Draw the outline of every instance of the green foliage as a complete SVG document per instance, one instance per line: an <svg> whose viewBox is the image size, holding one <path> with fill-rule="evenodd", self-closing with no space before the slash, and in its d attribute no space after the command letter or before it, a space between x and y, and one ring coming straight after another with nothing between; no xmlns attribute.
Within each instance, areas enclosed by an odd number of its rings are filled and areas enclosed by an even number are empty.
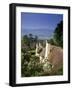
<svg viewBox="0 0 72 90"><path fill-rule="evenodd" d="M51 39L47 41L52 45L55 45L54 41L55 40Z"/></svg>
<svg viewBox="0 0 72 90"><path fill-rule="evenodd" d="M29 51L28 51L31 55L35 55L35 50L31 50Z"/></svg>
<svg viewBox="0 0 72 90"><path fill-rule="evenodd" d="M29 42L30 44L28 36L26 35L24 36L23 37L23 43L24 43L28 46L29 46Z"/></svg>
<svg viewBox="0 0 72 90"><path fill-rule="evenodd" d="M49 44L50 42L53 46L54 45L58 46L63 47L63 21L61 21L57 26L54 32L53 38L49 40Z"/></svg>
<svg viewBox="0 0 72 90"><path fill-rule="evenodd" d="M21 60L21 73L22 77L36 76L39 76L39 74L42 70L42 64L40 64L39 57L34 56L36 55L31 55L29 52L25 51L24 52L22 57L23 57Z"/></svg>
<svg viewBox="0 0 72 90"><path fill-rule="evenodd" d="M59 70L58 68L57 75L63 75L63 68L62 66Z"/></svg>
<svg viewBox="0 0 72 90"><path fill-rule="evenodd" d="M36 35L34 38L32 34L28 34L30 35L24 35L21 42L22 43L21 52L22 52L21 57L21 73L22 77L26 76L24 77L35 76L39 76L39 74L42 70L42 65L40 63L39 57L36 57L35 54L35 47L37 40L38 42L38 38Z"/></svg>
<svg viewBox="0 0 72 90"><path fill-rule="evenodd" d="M56 30L55 28L54 36L54 40L55 40L57 45L63 47L63 21L61 21L57 26Z"/></svg>
<svg viewBox="0 0 72 90"><path fill-rule="evenodd" d="M23 48L28 50L35 49L36 42L38 41L38 37L36 35L35 37L31 34L27 35L24 35L22 38L21 43Z"/></svg>

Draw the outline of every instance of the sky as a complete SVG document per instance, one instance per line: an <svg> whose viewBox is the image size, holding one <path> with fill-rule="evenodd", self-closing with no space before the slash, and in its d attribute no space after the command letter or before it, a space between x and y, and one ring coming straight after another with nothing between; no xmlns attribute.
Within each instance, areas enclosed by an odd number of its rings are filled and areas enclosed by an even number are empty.
<svg viewBox="0 0 72 90"><path fill-rule="evenodd" d="M51 14L37 13L29 13L21 12L21 34L22 36L25 35L33 34L35 37L35 35L38 36L39 39L48 39L52 38L53 34L54 31L57 26L58 23L62 20L63 20L63 15L61 14Z"/></svg>

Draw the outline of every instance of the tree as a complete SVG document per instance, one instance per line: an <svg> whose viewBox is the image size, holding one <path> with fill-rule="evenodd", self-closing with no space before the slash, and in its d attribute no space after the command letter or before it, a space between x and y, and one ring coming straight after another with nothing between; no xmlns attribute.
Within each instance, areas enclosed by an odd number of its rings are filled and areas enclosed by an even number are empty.
<svg viewBox="0 0 72 90"><path fill-rule="evenodd" d="M23 38L24 45L25 43L28 47L29 45L29 39L27 35L24 35Z"/></svg>
<svg viewBox="0 0 72 90"><path fill-rule="evenodd" d="M34 36L30 33L29 36L31 38Z"/></svg>
<svg viewBox="0 0 72 90"><path fill-rule="evenodd" d="M56 45L63 47L63 21L61 21L57 26L54 32L54 41Z"/></svg>
<svg viewBox="0 0 72 90"><path fill-rule="evenodd" d="M38 36L35 36L35 39L34 39L36 43L38 40Z"/></svg>
<svg viewBox="0 0 72 90"><path fill-rule="evenodd" d="M63 47L63 21L60 21L60 23L58 23L56 28L54 32L53 38L52 38L49 40L48 41L50 44L58 46Z"/></svg>
<svg viewBox="0 0 72 90"><path fill-rule="evenodd" d="M52 45L55 45L53 38L47 41Z"/></svg>

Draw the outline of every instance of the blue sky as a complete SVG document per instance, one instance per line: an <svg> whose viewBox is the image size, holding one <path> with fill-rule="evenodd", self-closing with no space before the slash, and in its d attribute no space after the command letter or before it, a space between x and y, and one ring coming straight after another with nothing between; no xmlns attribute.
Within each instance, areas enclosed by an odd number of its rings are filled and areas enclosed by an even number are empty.
<svg viewBox="0 0 72 90"><path fill-rule="evenodd" d="M52 37L53 35L53 33L58 23L62 20L63 20L63 15L61 14L47 14L41 13L43 14L39 13L28 13L22 12L21 15L21 35L23 36L24 35L33 34L34 36L37 35L39 39L48 39Z"/></svg>

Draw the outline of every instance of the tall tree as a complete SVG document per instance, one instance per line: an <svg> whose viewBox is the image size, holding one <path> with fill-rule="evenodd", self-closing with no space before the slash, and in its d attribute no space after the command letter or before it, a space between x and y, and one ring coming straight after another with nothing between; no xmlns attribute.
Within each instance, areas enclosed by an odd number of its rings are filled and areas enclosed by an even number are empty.
<svg viewBox="0 0 72 90"><path fill-rule="evenodd" d="M54 41L56 45L63 47L63 21L61 21L57 26L54 32Z"/></svg>

